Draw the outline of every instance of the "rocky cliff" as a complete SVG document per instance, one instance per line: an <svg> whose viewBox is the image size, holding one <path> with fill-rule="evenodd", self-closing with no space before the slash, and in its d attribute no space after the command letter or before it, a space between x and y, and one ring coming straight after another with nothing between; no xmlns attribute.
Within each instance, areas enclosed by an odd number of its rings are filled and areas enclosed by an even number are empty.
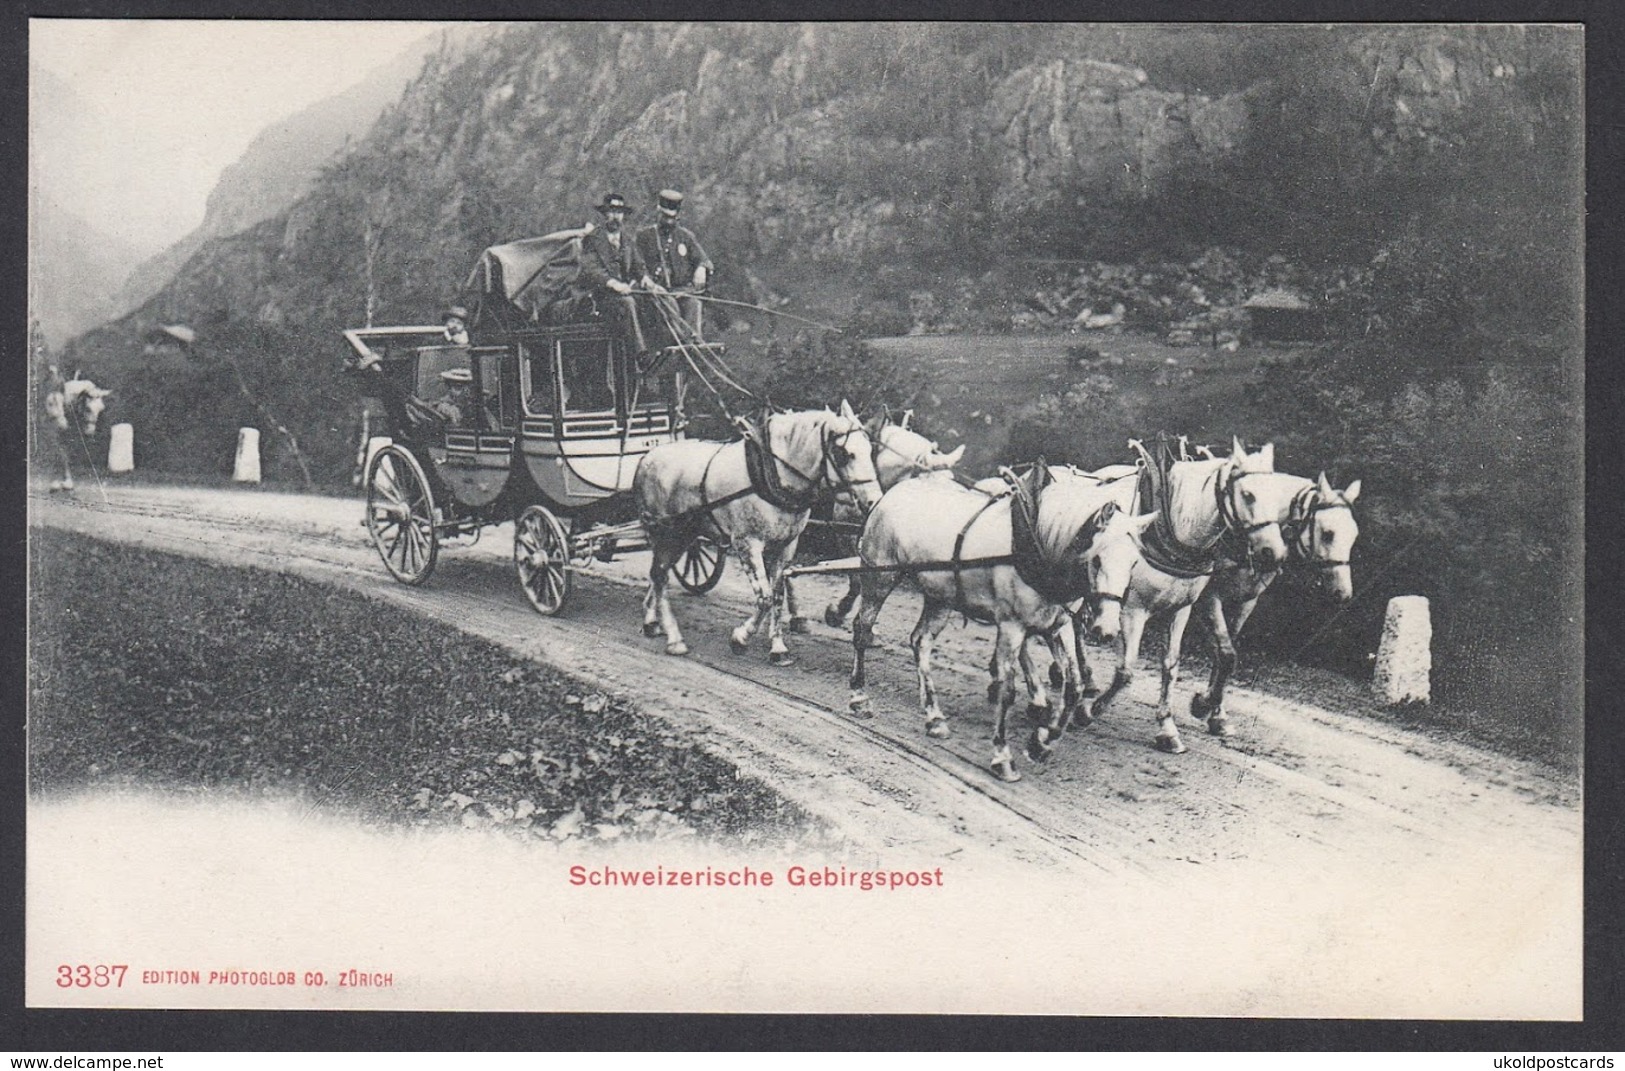
<svg viewBox="0 0 1625 1071"><path fill-rule="evenodd" d="M338 350L277 339L279 330L330 339L340 327L364 322L420 322L455 294L484 245L582 223L605 190L620 190L645 211L662 185L689 191L689 219L717 260L720 293L749 301L790 298L823 317L882 312L907 327L911 296L927 290L980 326L1009 326L1014 292L1044 260L1136 259L1219 243L1320 258L1367 257L1393 233L1439 220L1508 219L1506 208L1548 192L1559 215L1578 187L1573 117L1578 114L1575 42L1509 27L1426 30L1353 27L1271 34L1252 29L998 24L569 24L508 24L470 51L439 50L366 135L321 168L306 193L277 214L204 241L168 285L127 318L81 340L83 360L140 369L142 333L154 322L190 322L206 347L212 332L270 340L280 364L323 370ZM313 440L344 422L296 385L263 384L307 414ZM223 231L249 220L242 196L221 194L210 209Z"/></svg>

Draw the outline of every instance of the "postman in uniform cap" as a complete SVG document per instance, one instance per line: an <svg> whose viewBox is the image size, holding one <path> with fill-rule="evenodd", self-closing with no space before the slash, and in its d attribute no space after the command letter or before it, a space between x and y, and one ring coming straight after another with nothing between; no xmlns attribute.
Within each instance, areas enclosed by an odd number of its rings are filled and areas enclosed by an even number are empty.
<svg viewBox="0 0 1625 1071"><path fill-rule="evenodd" d="M670 215L677 215L681 209L684 196L682 192L668 188L660 191L657 196L659 212Z"/></svg>

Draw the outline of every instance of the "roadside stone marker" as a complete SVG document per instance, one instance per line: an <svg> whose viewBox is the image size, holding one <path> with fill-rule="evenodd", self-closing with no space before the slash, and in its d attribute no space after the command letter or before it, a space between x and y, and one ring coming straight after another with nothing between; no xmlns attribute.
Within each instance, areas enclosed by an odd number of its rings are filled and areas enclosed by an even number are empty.
<svg viewBox="0 0 1625 1071"><path fill-rule="evenodd" d="M1408 702L1430 702L1431 632L1429 600L1421 596L1399 596L1389 600L1372 682L1374 695L1379 703L1387 707Z"/></svg>
<svg viewBox="0 0 1625 1071"><path fill-rule="evenodd" d="M117 423L111 427L110 434L108 462L107 466L110 473L126 473L134 470L133 451L133 426L129 423Z"/></svg>
<svg viewBox="0 0 1625 1071"><path fill-rule="evenodd" d="M259 430L251 427L239 428L239 437L235 461L233 480L237 482L259 483L261 479L261 471L259 447Z"/></svg>

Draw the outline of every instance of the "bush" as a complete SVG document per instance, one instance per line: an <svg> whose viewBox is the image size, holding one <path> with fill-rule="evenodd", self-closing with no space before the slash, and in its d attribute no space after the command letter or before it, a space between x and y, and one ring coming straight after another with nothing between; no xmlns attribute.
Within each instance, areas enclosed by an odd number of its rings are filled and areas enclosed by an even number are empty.
<svg viewBox="0 0 1625 1071"><path fill-rule="evenodd" d="M1058 394L1049 394L1022 408L1013 420L1006 446L999 457L1002 463L1029 461L1041 454L1053 462L1097 467L1121 461L1125 442L1142 422L1139 408L1120 395L1110 376L1096 373Z"/></svg>
<svg viewBox="0 0 1625 1071"><path fill-rule="evenodd" d="M1355 558L1356 601L1330 619L1313 598L1277 597L1265 601L1251 631L1253 642L1280 655L1315 657L1344 670L1363 671L1374 649L1387 600L1396 594L1425 594L1433 605L1435 697L1459 706L1507 712L1521 727L1546 738L1579 741L1578 679L1569 679L1581 636L1573 611L1578 602L1582 531L1576 503L1583 501L1580 407L1555 371L1564 361L1487 364L1467 376L1439 368L1432 350L1389 343L1381 363L1366 365L1358 352L1341 356L1347 376L1341 386L1318 385L1314 367L1278 367L1266 372L1259 407L1275 414L1277 448L1290 471L1331 473L1339 487L1359 476L1364 486L1358 509L1362 531Z"/></svg>
<svg viewBox="0 0 1625 1071"><path fill-rule="evenodd" d="M799 335L787 342L775 339L769 347L763 381L752 386L758 396L773 404L795 409L837 407L844 399L860 412L876 412L881 406L902 407L908 402L910 392L895 359L850 335L838 336L822 333L815 335Z"/></svg>

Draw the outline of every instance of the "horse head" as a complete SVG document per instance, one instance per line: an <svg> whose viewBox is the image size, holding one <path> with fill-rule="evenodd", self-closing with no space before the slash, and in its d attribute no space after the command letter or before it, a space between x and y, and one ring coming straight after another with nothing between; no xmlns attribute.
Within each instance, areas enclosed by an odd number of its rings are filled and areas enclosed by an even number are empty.
<svg viewBox="0 0 1625 1071"><path fill-rule="evenodd" d="M1351 507L1360 494L1361 484L1357 479L1341 492L1334 490L1323 471L1306 495L1299 496L1293 518L1294 536L1290 551L1300 562L1316 570L1320 581L1340 603L1352 599L1353 587L1350 554L1360 531Z"/></svg>
<svg viewBox="0 0 1625 1071"><path fill-rule="evenodd" d="M1239 439L1234 438L1231 455L1223 464L1218 491L1219 514L1230 531L1245 538L1248 557L1260 570L1271 571L1286 558L1287 549L1279 522L1284 515L1285 503L1277 502L1262 490L1262 480L1249 487L1247 477L1274 473L1274 443L1267 444L1254 453L1249 453Z"/></svg>
<svg viewBox="0 0 1625 1071"><path fill-rule="evenodd" d="M865 515L879 500L882 490L875 471L874 448L862 421L844 399L838 412L826 410L822 413L805 414L815 418L819 429L819 447L823 477L837 493L849 493Z"/></svg>
<svg viewBox="0 0 1625 1071"><path fill-rule="evenodd" d="M1089 600L1090 615L1089 636L1094 643L1112 642L1120 632L1121 610L1136 564L1141 560L1140 537L1157 518L1157 511L1136 515L1116 507L1115 502L1108 502L1102 509L1097 522L1098 532L1088 548L1087 561L1090 591Z"/></svg>
<svg viewBox="0 0 1625 1071"><path fill-rule="evenodd" d="M888 490L903 479L918 474L952 469L962 457L965 449L963 444L950 453L943 453L935 442L907 428L906 420L909 413L905 413L905 424L886 423L870 433L875 448L874 467L883 490Z"/></svg>

